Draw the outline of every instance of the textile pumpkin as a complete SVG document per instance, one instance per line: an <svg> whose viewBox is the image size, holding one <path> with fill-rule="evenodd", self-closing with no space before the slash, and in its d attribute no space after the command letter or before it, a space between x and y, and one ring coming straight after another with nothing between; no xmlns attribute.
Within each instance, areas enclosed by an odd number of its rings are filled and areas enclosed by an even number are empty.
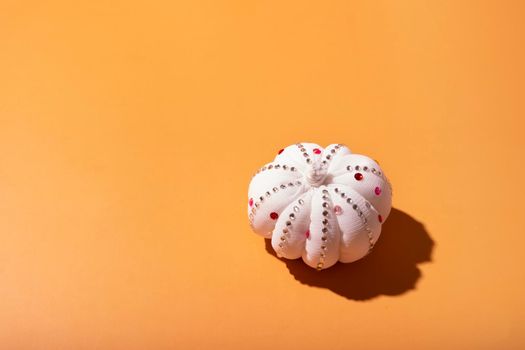
<svg viewBox="0 0 525 350"><path fill-rule="evenodd" d="M251 227L258 234L270 240L278 256L290 259L302 258L307 265L320 270L333 266L337 262L347 263L355 261L370 253L380 235L382 225L388 217L391 209L392 190L389 181L377 162L367 156L351 153L350 149L340 144L332 144L324 148L316 144L304 142L289 146L279 151L273 162L267 164L257 171L250 182L248 194L248 214Z"/></svg>

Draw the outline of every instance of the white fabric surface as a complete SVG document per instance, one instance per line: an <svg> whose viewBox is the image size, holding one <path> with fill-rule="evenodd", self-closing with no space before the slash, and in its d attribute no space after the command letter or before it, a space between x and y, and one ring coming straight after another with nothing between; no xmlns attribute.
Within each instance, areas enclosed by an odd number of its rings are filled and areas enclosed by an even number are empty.
<svg viewBox="0 0 525 350"><path fill-rule="evenodd" d="M387 219L391 209L392 190L389 182L377 162L366 156L352 153L346 146L339 144L332 144L324 148L316 144L304 142L289 146L277 155L273 162L267 164L254 175L249 186L248 195L248 213L252 229L261 236L272 240L272 245L278 256L290 259L302 258L305 263L319 270L332 266L338 261L346 263L360 259L370 252L380 235L382 223Z"/></svg>

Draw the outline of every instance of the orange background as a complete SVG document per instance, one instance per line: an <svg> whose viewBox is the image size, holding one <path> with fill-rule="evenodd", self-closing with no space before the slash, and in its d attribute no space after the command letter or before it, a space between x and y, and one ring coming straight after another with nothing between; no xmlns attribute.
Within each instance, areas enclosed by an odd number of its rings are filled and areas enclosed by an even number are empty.
<svg viewBox="0 0 525 350"><path fill-rule="evenodd" d="M520 1L165 1L101 1L79 2L2 1L0 11L0 349L315 349L442 348L511 349L525 346L524 161L524 7ZM246 211L247 187L253 173L284 146L300 141L346 143L353 151L377 158L393 184L395 208L373 253L362 261L316 273L298 261L284 262L270 253L264 240L250 231Z"/></svg>

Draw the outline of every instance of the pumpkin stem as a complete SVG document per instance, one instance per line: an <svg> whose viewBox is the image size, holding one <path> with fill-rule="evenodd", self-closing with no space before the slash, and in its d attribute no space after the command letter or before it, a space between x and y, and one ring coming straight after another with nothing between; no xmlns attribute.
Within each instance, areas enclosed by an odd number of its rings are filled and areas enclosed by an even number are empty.
<svg viewBox="0 0 525 350"><path fill-rule="evenodd" d="M310 185L314 187L319 187L323 182L326 176L327 172L326 166L321 161L321 159L319 159L313 163L307 173L306 178Z"/></svg>

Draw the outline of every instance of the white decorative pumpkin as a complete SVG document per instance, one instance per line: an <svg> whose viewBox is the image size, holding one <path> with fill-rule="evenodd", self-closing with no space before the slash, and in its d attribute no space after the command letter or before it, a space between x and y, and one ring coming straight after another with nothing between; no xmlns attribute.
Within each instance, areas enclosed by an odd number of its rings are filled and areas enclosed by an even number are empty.
<svg viewBox="0 0 525 350"><path fill-rule="evenodd" d="M319 270L330 267L338 261L345 263L356 261L369 253L379 238L382 224L387 218L391 209L392 190L388 180L376 161L366 156L352 153L346 146L339 144L332 144L325 148L313 143L299 143L280 150L274 161L263 166L253 177L249 186L248 210L250 225L255 232L266 238L271 238L272 246L278 256L290 259L302 258L306 264Z"/></svg>

